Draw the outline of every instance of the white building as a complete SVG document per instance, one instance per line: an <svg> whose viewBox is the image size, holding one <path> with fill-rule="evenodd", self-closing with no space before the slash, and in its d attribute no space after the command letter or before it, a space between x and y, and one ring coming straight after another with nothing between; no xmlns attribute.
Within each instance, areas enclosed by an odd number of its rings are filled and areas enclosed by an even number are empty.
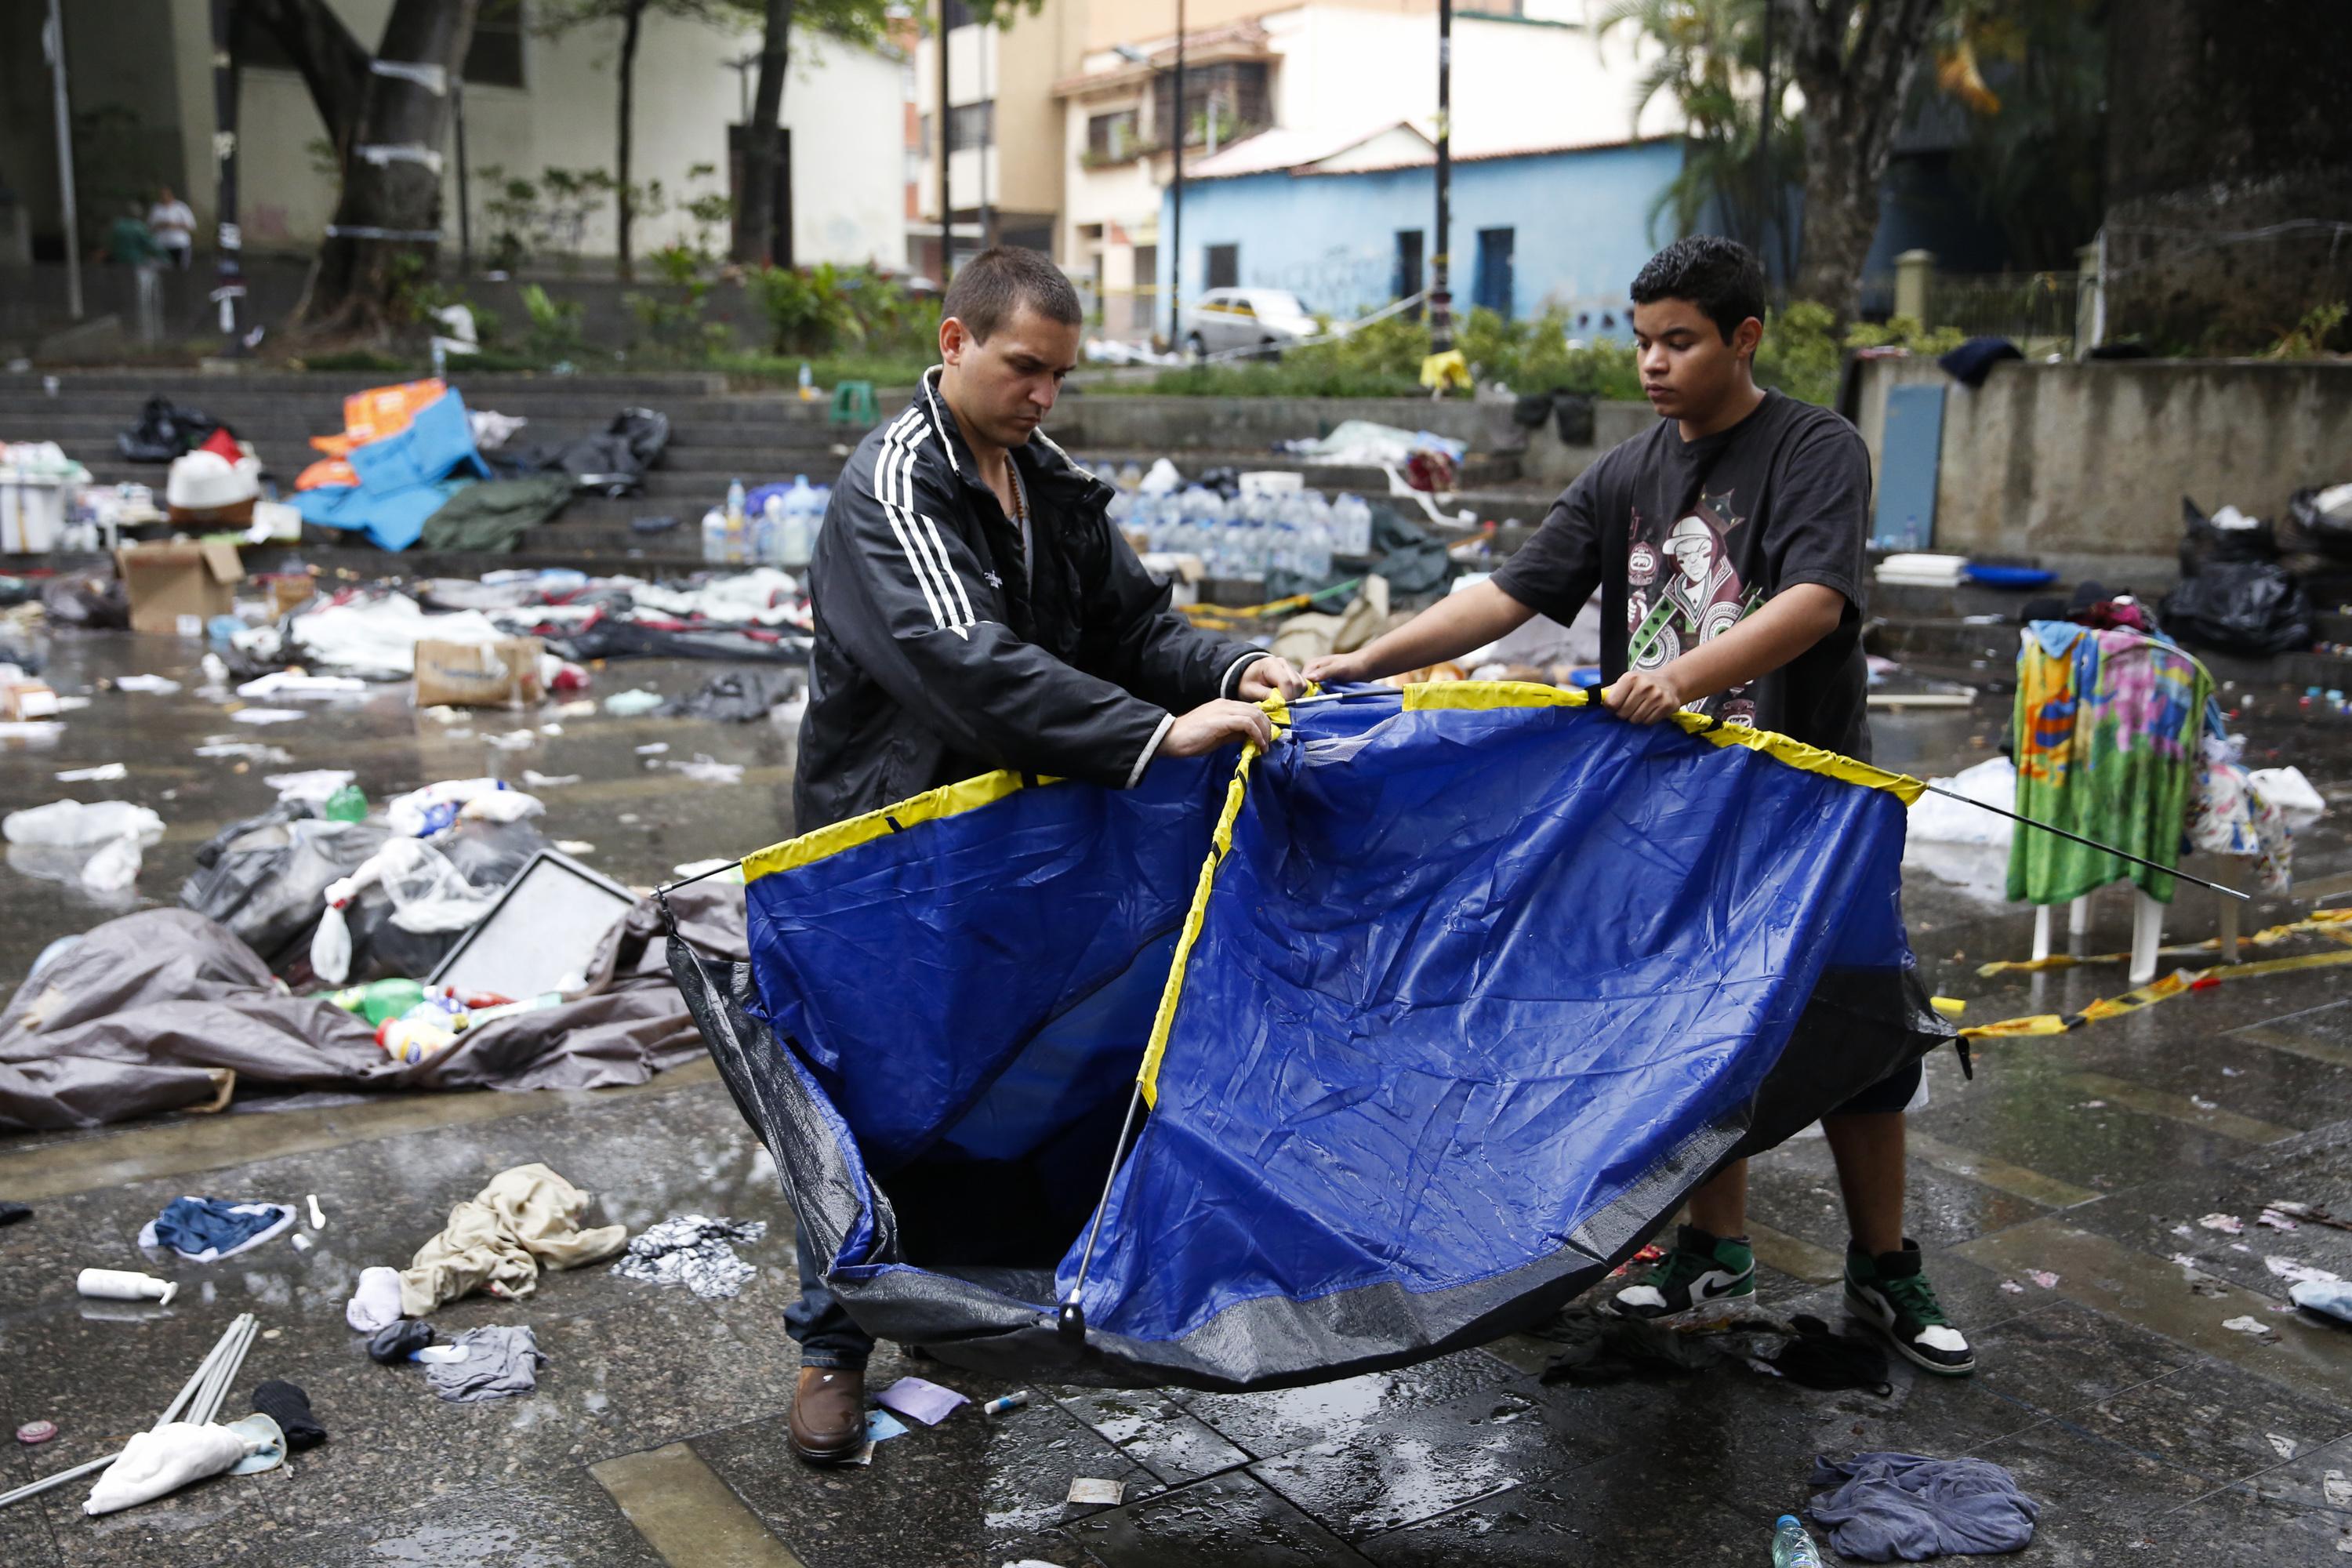
<svg viewBox="0 0 2352 1568"><path fill-rule="evenodd" d="M76 118L127 127L84 138L77 157L84 244L100 232L128 194L168 183L196 210L200 249L210 247L215 195L209 7L194 0L76 0L63 8ZM781 120L790 140L791 256L794 262L903 264L907 232L905 148L911 78L899 49L862 49L795 32ZM536 181L547 168L612 171L616 167L618 22L594 24L550 37L530 29L530 5L484 0L464 75L465 149L476 256L488 255L495 188L480 170ZM756 68L737 67L760 46L757 27L716 27L653 12L645 19L635 64L632 180L659 181L673 210L636 224L633 247L640 257L692 231L684 201L730 188L730 131L747 117ZM303 81L268 36L249 27L241 48L239 216L247 249L307 252L316 247L335 205L338 183L325 132ZM18 184L37 234L58 225L46 73L40 69L37 6L0 10L0 83L12 105L0 118L0 169ZM363 48L377 46L392 0L328 0ZM608 197L562 248L610 256L616 243ZM458 245L458 156L453 138L444 162L446 249Z"/></svg>
<svg viewBox="0 0 2352 1568"><path fill-rule="evenodd" d="M1377 166L1413 135L1405 123L1433 132L1438 106L1434 5L1375 6L1339 0L1316 1L1223 21L1186 36L1187 176L1279 169L1318 159L1328 173L1358 156ZM1164 32L1092 47L1055 89L1065 106L1065 193L1060 258L1074 276L1094 282L1109 334L1145 332L1156 317L1154 278L1161 273L1162 192L1171 180L1175 37ZM1644 57L1632 28L1601 39L1582 20L1582 0L1549 0L1556 16L1457 12L1453 24L1452 144L1465 160L1528 150L1598 145L1673 134L1680 124L1668 94L1633 112Z"/></svg>

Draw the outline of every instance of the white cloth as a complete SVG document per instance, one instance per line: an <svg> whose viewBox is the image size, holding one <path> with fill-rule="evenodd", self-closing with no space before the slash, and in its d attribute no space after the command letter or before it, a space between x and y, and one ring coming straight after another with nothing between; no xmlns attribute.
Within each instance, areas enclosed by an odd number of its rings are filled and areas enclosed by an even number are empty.
<svg viewBox="0 0 2352 1568"><path fill-rule="evenodd" d="M346 1321L354 1331L372 1334L393 1324L401 1319L400 1272L388 1267L378 1266L362 1268L356 1289L346 1308Z"/></svg>
<svg viewBox="0 0 2352 1568"><path fill-rule="evenodd" d="M258 1444L220 1426L174 1422L132 1436L116 1460L100 1476L82 1509L87 1515L101 1515L153 1500L197 1479L225 1471L258 1448Z"/></svg>

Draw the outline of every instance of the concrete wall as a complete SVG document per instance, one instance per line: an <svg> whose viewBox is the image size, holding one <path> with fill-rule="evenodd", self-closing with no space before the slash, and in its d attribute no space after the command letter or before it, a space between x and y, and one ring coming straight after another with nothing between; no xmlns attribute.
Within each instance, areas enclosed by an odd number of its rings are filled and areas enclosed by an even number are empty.
<svg viewBox="0 0 2352 1568"><path fill-rule="evenodd" d="M1683 144L1671 141L1619 148L1459 163L1454 165L1451 282L1458 307L1466 310L1473 298L1478 231L1491 227L1515 229L1514 315L1524 319L1553 306L1576 313L1612 311L1622 327L1630 282L1652 252L1647 218L1658 194L1681 165ZM1202 181L1187 185L1183 261L1184 297L1195 300L1205 287L1205 247L1236 243L1242 283L1293 289L1315 310L1346 319L1391 300L1397 231L1432 228L1434 168L1331 175L1272 174ZM1168 287L1177 258L1161 247L1160 287Z"/></svg>
<svg viewBox="0 0 2352 1568"><path fill-rule="evenodd" d="M1064 395L1047 426L1053 439L1074 451L1081 444L1112 448L1244 450L1270 448L1276 441L1318 437L1346 419L1360 419L1433 432L1467 442L1474 452L1490 453L1516 447L1521 433L1511 418L1511 402L1416 399L1218 398L1147 395L1079 394Z"/></svg>
<svg viewBox="0 0 2352 1568"><path fill-rule="evenodd" d="M2080 364L2002 363L1974 391L1948 380L1931 360L1887 360L1863 365L1858 424L1877 461L1889 387L1908 383L1948 382L1933 548L2068 556L2165 556L2178 544L2183 493L2210 512L2226 503L2275 520L2294 489L2352 479L2352 362L2151 361Z"/></svg>

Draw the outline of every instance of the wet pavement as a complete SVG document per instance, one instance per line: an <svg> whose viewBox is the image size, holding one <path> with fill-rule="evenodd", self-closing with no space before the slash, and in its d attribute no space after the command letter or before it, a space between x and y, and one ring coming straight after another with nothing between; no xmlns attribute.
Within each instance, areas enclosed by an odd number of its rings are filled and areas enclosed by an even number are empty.
<svg viewBox="0 0 2352 1568"><path fill-rule="evenodd" d="M56 1439L0 1453L0 1488L100 1456L152 1420L236 1311L256 1311L263 1330L229 1398L235 1415L267 1376L300 1383L332 1438L274 1474L205 1481L149 1506L90 1521L78 1484L0 1511L0 1563L361 1564L1063 1564L1764 1563L1772 1518L1804 1504L1811 1458L1872 1448L1986 1457L2010 1467L2045 1510L2025 1564L2332 1562L2352 1546L2352 1337L2281 1310L2294 1271L2352 1272L2352 1232L2259 1226L2263 1204L2287 1198L2352 1215L2352 997L2336 969L2241 979L2059 1037L1979 1042L1973 1083L1941 1052L1914 1129L1909 1226L1981 1364L1972 1379L1936 1380L1896 1362L1890 1393L1816 1393L1734 1368L1681 1381L1577 1388L1538 1381L1554 1347L1532 1333L1405 1370L1260 1395L1039 1389L1027 1407L991 1420L970 1409L879 1446L868 1469L808 1470L783 1446L795 1359L780 1318L793 1293L789 1215L770 1162L705 1062L628 1089L564 1094L298 1095L84 1133L0 1137L0 1196L33 1204L32 1221L0 1230L0 1431L48 1419ZM13 988L48 940L173 893L205 837L272 801L267 773L350 767L372 799L450 775L583 775L545 790L545 830L614 878L646 885L688 859L739 854L790 833L791 727L664 720L487 713L450 725L412 711L404 687L253 728L197 696L193 644L116 636L56 639L53 683L90 699L52 746L0 745L0 801L119 798L152 805L172 825L129 896L112 905L11 864L0 876L0 984ZM434 1399L416 1368L373 1365L341 1310L362 1266L401 1262L494 1172L536 1159L597 1195L591 1217L636 1228L686 1211L769 1222L742 1295L712 1301L591 1268L546 1276L527 1301L465 1300L436 1315L441 1331L528 1322L551 1360L531 1396L470 1407ZM1906 914L1933 990L1969 1000L1970 1022L2071 1008L2128 989L2118 964L1982 980L1976 963L2025 955L2030 927L1961 856L1908 874ZM1808 1138L1755 1163L1752 1204L1765 1308L1838 1318L1844 1227L1825 1143ZM2259 904L2249 931L2352 891L2352 730L2303 726L2267 695L2244 712L2259 763L2297 763L2338 812L2298 843L2299 898ZM186 1192L320 1201L330 1222L304 1252L281 1240L208 1268L141 1255L137 1229ZM1875 718L1882 762L1946 773L1990 754L2005 703ZM184 1281L171 1308L79 1300L71 1275L89 1264L150 1268ZM691 689L719 666L634 661L603 670L594 691ZM869 1373L877 1384L910 1372L987 1399L1003 1387L887 1348ZM2088 952L2127 946L2129 900L2101 897ZM704 754L745 767L740 784L701 784L657 763ZM2212 896L2184 889L2168 936L2210 935ZM282 748L287 763L194 756L215 735ZM173 697L102 690L98 680L140 671L183 680ZM1123 1483L1118 1507L1067 1506L1074 1477ZM60 785L56 771L121 761L121 784ZM2320 950L2308 937L2263 956Z"/></svg>

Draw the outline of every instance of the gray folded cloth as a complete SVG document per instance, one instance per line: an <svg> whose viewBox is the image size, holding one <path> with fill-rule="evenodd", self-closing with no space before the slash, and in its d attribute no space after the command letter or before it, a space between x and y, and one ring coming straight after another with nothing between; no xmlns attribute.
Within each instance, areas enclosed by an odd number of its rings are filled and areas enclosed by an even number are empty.
<svg viewBox="0 0 2352 1568"><path fill-rule="evenodd" d="M529 1393L536 1389L536 1370L549 1359L537 1350L532 1330L526 1326L492 1326L468 1331L457 1336L453 1343L467 1352L464 1360L427 1363L427 1382L440 1397L450 1402L479 1402Z"/></svg>
<svg viewBox="0 0 2352 1568"><path fill-rule="evenodd" d="M1816 1457L1810 1484L1836 1488L1816 1498L1809 1509L1814 1521L1832 1529L1830 1543L1840 1555L1863 1562L1917 1561L1946 1554L1994 1554L2018 1552L2031 1542L2041 1504L2019 1489L2013 1474L2001 1466L1979 1459L1941 1459L1893 1452L1863 1452L1840 1462Z"/></svg>

